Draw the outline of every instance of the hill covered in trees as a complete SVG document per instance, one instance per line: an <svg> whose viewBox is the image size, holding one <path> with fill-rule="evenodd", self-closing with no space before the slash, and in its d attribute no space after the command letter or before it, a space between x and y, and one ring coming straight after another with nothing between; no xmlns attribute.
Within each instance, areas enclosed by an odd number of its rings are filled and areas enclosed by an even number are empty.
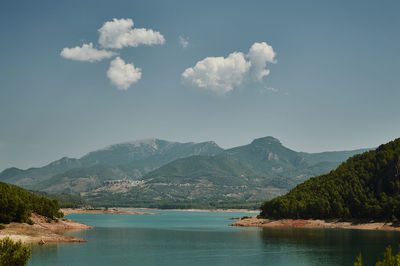
<svg viewBox="0 0 400 266"><path fill-rule="evenodd" d="M21 222L30 222L29 218L32 211L40 215L51 218L56 217L62 217L63 215L59 210L58 201L35 195L28 191L16 186L0 182L0 223Z"/></svg>
<svg viewBox="0 0 400 266"><path fill-rule="evenodd" d="M313 218L317 219L338 218L347 218L385 220L399 221L400 217L400 138L380 146L375 150L353 156L335 170L327 174L312 178L294 188L287 194L265 202L261 207L261 217L277 219L284 218L300 218L304 219Z"/></svg>

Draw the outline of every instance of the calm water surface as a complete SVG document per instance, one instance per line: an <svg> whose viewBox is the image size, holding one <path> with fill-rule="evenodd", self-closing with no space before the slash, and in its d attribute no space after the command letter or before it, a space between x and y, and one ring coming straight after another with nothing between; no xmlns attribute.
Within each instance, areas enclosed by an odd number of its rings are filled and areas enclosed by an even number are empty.
<svg viewBox="0 0 400 266"><path fill-rule="evenodd" d="M227 225L233 222L228 218L246 216L249 213L176 212L178 211L157 211L160 215L78 214L71 214L66 217L95 227L92 229L68 234L87 239L88 243L50 244L43 246L34 245L32 255L28 265L159 265L276 265L352 265L358 252L362 251L365 265L372 265L381 254L387 245L397 246L400 241L400 233L353 230L323 229L283 229L249 228L231 227Z"/></svg>

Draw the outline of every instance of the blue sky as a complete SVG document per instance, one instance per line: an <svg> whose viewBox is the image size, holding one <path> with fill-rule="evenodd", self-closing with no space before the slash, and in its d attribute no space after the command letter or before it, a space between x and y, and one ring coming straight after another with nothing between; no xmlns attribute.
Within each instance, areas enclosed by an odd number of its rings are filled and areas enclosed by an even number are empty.
<svg viewBox="0 0 400 266"><path fill-rule="evenodd" d="M298 151L310 152L373 147L399 137L400 62L399 1L63 1L7 1L0 10L0 136L0 170L12 166L24 168L43 165L62 156L79 157L90 151L114 143L152 137L184 142L213 140L225 148L249 143L253 138L271 135L281 140L284 145ZM127 30L128 42L108 30L109 43L99 41L101 27L115 18L119 22L132 19L134 26ZM96 52L88 57L94 62L80 61L88 56L79 49L91 43ZM251 58L249 50L255 43L263 44L261 53ZM61 55L64 48L70 48L78 47L78 54L71 52ZM134 29L144 28L145 36L134 35ZM194 72L186 78L181 75L191 67ZM262 70L269 70L270 74L255 78ZM187 41L187 47L182 47L181 38ZM261 68L257 69L257 60L261 60Z"/></svg>

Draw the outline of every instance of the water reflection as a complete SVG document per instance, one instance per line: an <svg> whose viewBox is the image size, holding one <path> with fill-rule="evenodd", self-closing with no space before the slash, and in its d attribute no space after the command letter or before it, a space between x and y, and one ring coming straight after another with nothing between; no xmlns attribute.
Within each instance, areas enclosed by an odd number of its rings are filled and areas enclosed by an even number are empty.
<svg viewBox="0 0 400 266"><path fill-rule="evenodd" d="M397 246L400 239L400 235L398 232L357 230L335 229L315 229L293 228L262 228L259 232L266 249L286 253L286 256L295 260L297 265L301 264L312 265L324 264L325 265L352 265L358 253L362 252L364 261L366 265L374 265L376 261L382 254L387 245Z"/></svg>

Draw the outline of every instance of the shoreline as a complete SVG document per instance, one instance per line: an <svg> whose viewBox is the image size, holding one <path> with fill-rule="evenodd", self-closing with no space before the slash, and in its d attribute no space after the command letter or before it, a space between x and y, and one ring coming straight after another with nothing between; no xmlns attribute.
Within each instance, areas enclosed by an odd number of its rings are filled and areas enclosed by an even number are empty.
<svg viewBox="0 0 400 266"><path fill-rule="evenodd" d="M152 208L148 208L122 207L121 208L117 207L116 209L121 210L134 210L153 211L169 211L196 212L229 212L227 213L236 212L240 212L255 213L259 213L259 211L258 210L240 209L193 209L164 209Z"/></svg>
<svg viewBox="0 0 400 266"><path fill-rule="evenodd" d="M159 213L144 212L130 211L132 209L127 210L123 210L120 208L114 208L106 210L100 209L91 209L75 208L77 209L69 208L62 208L64 209L59 209L65 214L63 215L74 214L78 214L76 213L83 214L127 214L146 215L154 215Z"/></svg>
<svg viewBox="0 0 400 266"><path fill-rule="evenodd" d="M230 226L253 227L283 228L317 228L326 229L330 228L345 229L368 230L395 231L400 231L400 226L394 226L393 223L377 222L360 223L356 222L344 221L337 219L329 221L322 220L304 219L288 219L274 220L258 218L254 217L243 219L230 224Z"/></svg>
<svg viewBox="0 0 400 266"><path fill-rule="evenodd" d="M27 244L34 243L43 243L41 244L50 243L57 243L80 242L88 242L84 239L70 236L63 235L63 233L70 231L91 229L93 227L73 221L65 218L61 218L48 222L46 218L42 216L32 213L30 218L35 223L31 225L24 223L14 223L6 224L4 229L0 230L0 239L8 237L15 241L22 240L20 241Z"/></svg>

